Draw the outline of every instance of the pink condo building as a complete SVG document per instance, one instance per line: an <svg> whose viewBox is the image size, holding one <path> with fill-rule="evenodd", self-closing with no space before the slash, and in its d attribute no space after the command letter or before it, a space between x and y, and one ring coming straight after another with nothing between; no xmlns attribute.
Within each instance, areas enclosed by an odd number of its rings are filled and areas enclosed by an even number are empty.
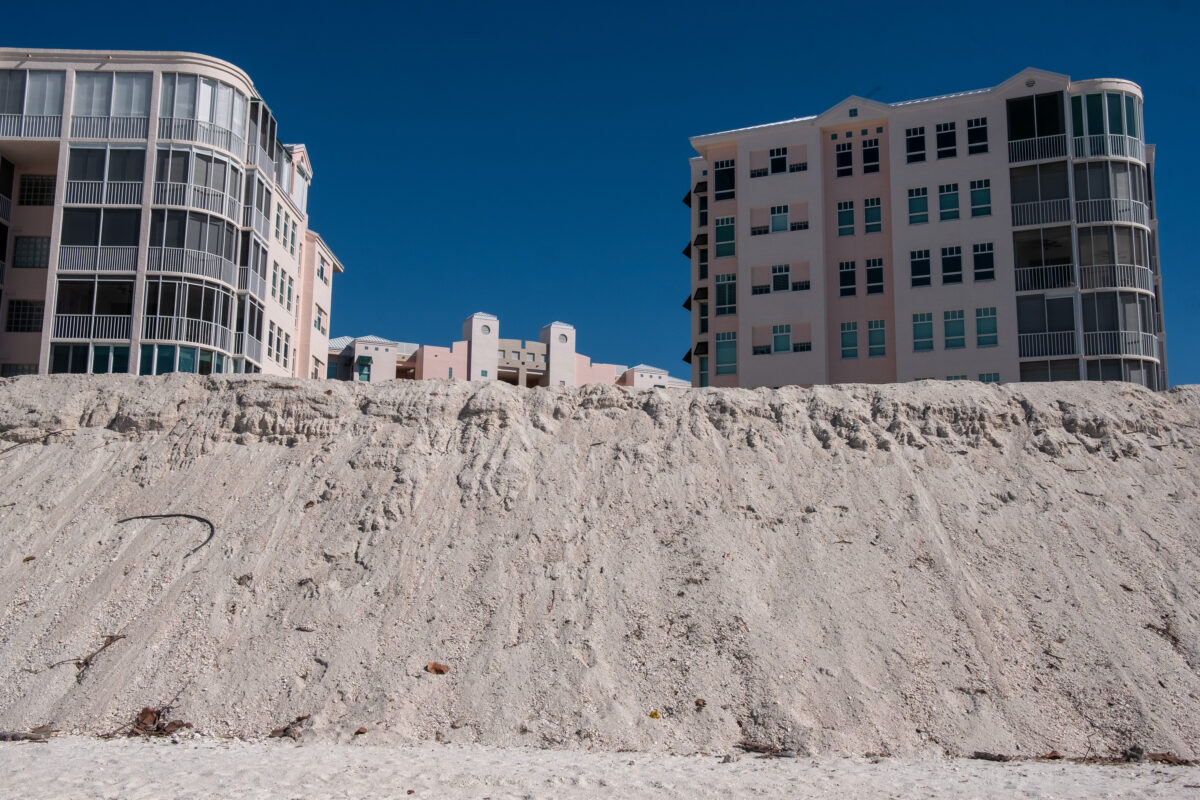
<svg viewBox="0 0 1200 800"><path fill-rule="evenodd" d="M344 269L327 244L308 225L307 198L314 171L305 145L281 143L276 120L246 73L229 63L203 55L174 52L35 50L0 48L0 375L69 372L160 374L167 372L247 372L325 378L332 275Z"/></svg>
<svg viewBox="0 0 1200 800"><path fill-rule="evenodd" d="M986 381L1127 380L1160 390L1168 386L1153 185L1154 148L1144 142L1141 88L1127 80L1078 80L1029 68L994 88L890 104L852 96L820 115L694 137L689 204L692 234L684 253L691 261L691 347L686 356L694 386L754 386L901 381L931 378Z"/></svg>
<svg viewBox="0 0 1200 800"><path fill-rule="evenodd" d="M463 339L446 347L400 342L373 336L336 338L329 343L328 377L332 379L377 382L400 379L419 380L499 381L526 387L549 386L578 386L597 383L642 388L688 388L689 382L670 376L665 370L643 364L631 367L594 362L576 350L576 331L572 324L553 322L543 327L537 340L500 338L500 322L496 316L480 312L467 317L462 326Z"/></svg>

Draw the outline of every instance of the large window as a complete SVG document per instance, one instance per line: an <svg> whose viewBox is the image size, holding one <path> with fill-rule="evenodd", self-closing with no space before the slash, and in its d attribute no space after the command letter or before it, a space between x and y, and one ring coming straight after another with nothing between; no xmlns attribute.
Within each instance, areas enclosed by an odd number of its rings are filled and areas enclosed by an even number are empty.
<svg viewBox="0 0 1200 800"><path fill-rule="evenodd" d="M25 300L9 299L5 330L10 333L21 332L41 332L45 305L43 300Z"/></svg>
<svg viewBox="0 0 1200 800"><path fill-rule="evenodd" d="M839 263L839 278L840 296L844 297L856 295L856 262L852 261L844 261Z"/></svg>
<svg viewBox="0 0 1200 800"><path fill-rule="evenodd" d="M853 201L842 201L837 203L837 214L838 236L852 236L854 233L854 205Z"/></svg>
<svg viewBox="0 0 1200 800"><path fill-rule="evenodd" d="M726 257L735 255L735 217L723 217L715 219L715 227L716 257Z"/></svg>
<svg viewBox="0 0 1200 800"><path fill-rule="evenodd" d="M0 114L7 115L46 116L61 116L63 112L63 94L65 73L61 71L15 70L0 70Z"/></svg>
<svg viewBox="0 0 1200 800"><path fill-rule="evenodd" d="M737 336L735 332L724 332L715 334L716 341L715 345L716 375L729 374L737 374Z"/></svg>
<svg viewBox="0 0 1200 800"><path fill-rule="evenodd" d="M863 164L863 174L878 173L880 170L880 159L879 138L864 139L862 144Z"/></svg>
<svg viewBox="0 0 1200 800"><path fill-rule="evenodd" d="M881 357L886 355L886 324L885 320L870 320L868 323L868 357Z"/></svg>
<svg viewBox="0 0 1200 800"><path fill-rule="evenodd" d="M865 234L882 232L882 219L881 198L866 198L864 201L864 221L865 225L864 230Z"/></svg>
<svg viewBox="0 0 1200 800"><path fill-rule="evenodd" d="M151 213L150 247L180 248L217 255L232 263L235 259L239 240L238 231L233 224L219 217L192 211L154 209Z"/></svg>
<svg viewBox="0 0 1200 800"><path fill-rule="evenodd" d="M784 232L788 231L788 205L772 206L770 210L770 228L771 232Z"/></svg>
<svg viewBox="0 0 1200 800"><path fill-rule="evenodd" d="M18 205L37 206L46 206L53 205L56 185L56 175L42 175L24 174L20 176L17 201Z"/></svg>
<svg viewBox="0 0 1200 800"><path fill-rule="evenodd" d="M152 77L151 73L133 73L127 72L113 73L76 71L72 114L76 116L91 117L148 117Z"/></svg>
<svg viewBox="0 0 1200 800"><path fill-rule="evenodd" d="M1010 169L1011 201L1014 205L1027 203L1066 199L1069 195L1068 171L1066 162L1053 162Z"/></svg>
<svg viewBox="0 0 1200 800"><path fill-rule="evenodd" d="M931 286L931 262L929 250L917 250L915 251L910 251L910 262L911 286L916 287Z"/></svg>
<svg viewBox="0 0 1200 800"><path fill-rule="evenodd" d="M911 163L922 162L926 160L925 127L906 128L906 151L907 163Z"/></svg>
<svg viewBox="0 0 1200 800"><path fill-rule="evenodd" d="M769 150L769 168L771 174L787 173L787 147L773 148Z"/></svg>
<svg viewBox="0 0 1200 800"><path fill-rule="evenodd" d="M871 258L866 260L866 292L868 295L875 294L880 294L884 292L883 262L883 258Z"/></svg>
<svg viewBox="0 0 1200 800"><path fill-rule="evenodd" d="M153 277L146 280L144 309L147 316L180 317L214 323L226 328L232 328L235 306L234 294L228 289L219 285L196 279Z"/></svg>
<svg viewBox="0 0 1200 800"><path fill-rule="evenodd" d="M994 258L994 248L992 243L979 243L973 245L973 268L975 281L989 281L995 279Z"/></svg>
<svg viewBox="0 0 1200 800"><path fill-rule="evenodd" d="M1015 265L1018 269L1023 268L1072 264L1071 228L1067 226L1056 227L1015 231L1013 235Z"/></svg>
<svg viewBox="0 0 1200 800"><path fill-rule="evenodd" d="M50 237L17 236L14 241L13 258L13 267L19 269L27 268L42 269L48 268L49 264Z"/></svg>
<svg viewBox="0 0 1200 800"><path fill-rule="evenodd" d="M981 117L967 120L967 134L968 154L982 154L988 152L988 140L987 117Z"/></svg>
<svg viewBox="0 0 1200 800"><path fill-rule="evenodd" d="M944 312L944 349L960 349L965 347L965 327L964 310L949 310Z"/></svg>
<svg viewBox="0 0 1200 800"><path fill-rule="evenodd" d="M857 322L844 322L840 324L840 346L842 359L856 359L858 356L858 347Z"/></svg>
<svg viewBox="0 0 1200 800"><path fill-rule="evenodd" d="M1048 297L1042 294L1017 296L1018 333L1022 334L1055 332L1064 333L1075 331L1074 303L1073 297Z"/></svg>
<svg viewBox="0 0 1200 800"><path fill-rule="evenodd" d="M1062 134L1066 133L1063 106L1063 97L1061 91L1007 100L1008 138L1009 142Z"/></svg>
<svg viewBox="0 0 1200 800"><path fill-rule="evenodd" d="M852 162L852 143L851 142L840 143L835 146L836 163L836 177L845 177L853 175Z"/></svg>
<svg viewBox="0 0 1200 800"><path fill-rule="evenodd" d="M61 245L69 246L137 247L140 228L140 211L135 209L89 208L65 208L62 214L62 232Z"/></svg>
<svg viewBox="0 0 1200 800"><path fill-rule="evenodd" d="M963 277L961 246L941 247L942 284L957 284L962 283Z"/></svg>
<svg viewBox="0 0 1200 800"><path fill-rule="evenodd" d="M194 135L187 135L187 127L179 135L165 138L192 138L239 152L244 146L243 132L247 125L248 99L231 86L209 78L186 74L163 73L160 100L160 117L178 120L193 120L215 126L216 132L199 126Z"/></svg>
<svg viewBox="0 0 1200 800"><path fill-rule="evenodd" d="M716 307L715 312L717 316L731 315L736 313L736 274L729 273L715 275Z"/></svg>
<svg viewBox="0 0 1200 800"><path fill-rule="evenodd" d="M939 185L939 219L945 221L959 219L959 191L957 182L951 184Z"/></svg>
<svg viewBox="0 0 1200 800"><path fill-rule="evenodd" d="M976 321L977 347L989 347L998 345L998 337L996 311L996 307L976 308Z"/></svg>
<svg viewBox="0 0 1200 800"><path fill-rule="evenodd" d="M772 325L772 349L774 353L791 352L792 348L791 343L791 324Z"/></svg>
<svg viewBox="0 0 1200 800"><path fill-rule="evenodd" d="M718 201L735 198L735 161L731 159L714 162L714 200Z"/></svg>
<svg viewBox="0 0 1200 800"><path fill-rule="evenodd" d="M936 135L937 159L955 157L957 153L956 142L956 122L947 122L936 124Z"/></svg>
<svg viewBox="0 0 1200 800"><path fill-rule="evenodd" d="M790 265L785 264L773 265L771 269L772 278L771 291L774 292L789 291L791 287L790 282Z"/></svg>
<svg viewBox="0 0 1200 800"><path fill-rule="evenodd" d="M918 352L929 351L933 350L933 316L931 312L913 313L913 351Z"/></svg>
<svg viewBox="0 0 1200 800"><path fill-rule="evenodd" d="M928 191L926 187L920 187L908 190L908 202L909 224L911 225L927 223L929 219L928 212Z"/></svg>
<svg viewBox="0 0 1200 800"><path fill-rule="evenodd" d="M970 191L971 217L991 216L991 202L990 179L970 180Z"/></svg>

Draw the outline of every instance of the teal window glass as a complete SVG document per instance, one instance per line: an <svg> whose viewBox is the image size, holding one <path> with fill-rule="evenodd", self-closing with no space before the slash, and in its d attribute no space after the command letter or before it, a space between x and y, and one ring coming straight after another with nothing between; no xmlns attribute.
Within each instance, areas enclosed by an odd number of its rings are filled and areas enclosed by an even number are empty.
<svg viewBox="0 0 1200 800"><path fill-rule="evenodd" d="M1072 96L1072 117L1074 136L1081 136L1085 135L1083 109L1083 97L1079 95Z"/></svg>
<svg viewBox="0 0 1200 800"><path fill-rule="evenodd" d="M960 310L944 312L944 332L946 349L960 349L965 347L965 331L964 312Z"/></svg>
<svg viewBox="0 0 1200 800"><path fill-rule="evenodd" d="M1126 135L1137 138L1139 136L1137 121L1135 98L1129 95L1124 95L1126 123Z"/></svg>
<svg viewBox="0 0 1200 800"><path fill-rule="evenodd" d="M715 276L716 307L715 312L716 316L732 315L736 313L736 274L729 273Z"/></svg>
<svg viewBox="0 0 1200 800"><path fill-rule="evenodd" d="M153 366L154 364L154 345L151 344L141 345L140 353L139 372L140 375L150 375L154 374Z"/></svg>
<svg viewBox="0 0 1200 800"><path fill-rule="evenodd" d="M1108 107L1108 128L1110 134L1124 134L1124 125L1123 102L1122 95L1114 93L1110 93L1106 95Z"/></svg>
<svg viewBox="0 0 1200 800"><path fill-rule="evenodd" d="M716 333L716 375L735 374L737 370L737 351L736 332Z"/></svg>
<svg viewBox="0 0 1200 800"><path fill-rule="evenodd" d="M864 213L865 233L877 233L882 231L882 219L881 198L869 198L864 201Z"/></svg>
<svg viewBox="0 0 1200 800"><path fill-rule="evenodd" d="M977 347L984 347L996 346L998 342L996 307L976 308Z"/></svg>
<svg viewBox="0 0 1200 800"><path fill-rule="evenodd" d="M175 346L169 345L158 345L155 366L155 374L159 375L175 371Z"/></svg>
<svg viewBox="0 0 1200 800"><path fill-rule="evenodd" d="M185 373L195 373L197 370L197 352L196 348L188 347L179 347L178 371Z"/></svg>
<svg viewBox="0 0 1200 800"><path fill-rule="evenodd" d="M915 352L933 351L933 316L931 312L913 314L913 348Z"/></svg>
<svg viewBox="0 0 1200 800"><path fill-rule="evenodd" d="M846 201L837 203L837 214L838 236L850 236L854 235L854 206L853 201Z"/></svg>
<svg viewBox="0 0 1200 800"><path fill-rule="evenodd" d="M771 232L785 232L789 230L788 221L788 205L776 206L771 207L771 211L770 226Z"/></svg>
<svg viewBox="0 0 1200 800"><path fill-rule="evenodd" d="M715 219L715 226L716 257L725 257L735 255L735 218L731 217Z"/></svg>
<svg viewBox="0 0 1200 800"><path fill-rule="evenodd" d="M978 377L981 382L988 383L998 384L1000 381L999 373L994 372L990 373L980 373Z"/></svg>
<svg viewBox="0 0 1200 800"><path fill-rule="evenodd" d="M111 373L126 374L129 370L129 358L130 354L128 346L114 346L112 352L112 360Z"/></svg>
<svg viewBox="0 0 1200 800"><path fill-rule="evenodd" d="M773 348L773 352L791 352L791 327L789 323L784 325L772 325Z"/></svg>
<svg viewBox="0 0 1200 800"><path fill-rule="evenodd" d="M924 187L908 190L908 203L909 223L910 225L927 223L929 221L928 212L928 190Z"/></svg>
<svg viewBox="0 0 1200 800"><path fill-rule="evenodd" d="M880 357L886 355L886 332L884 320L873 320L868 322L868 357Z"/></svg>
<svg viewBox="0 0 1200 800"><path fill-rule="evenodd" d="M110 372L110 356L111 350L110 346L104 345L95 345L93 348L92 367L91 372L94 374L105 374Z"/></svg>
<svg viewBox="0 0 1200 800"><path fill-rule="evenodd" d="M201 350L199 354L198 369L198 373L202 375L208 375L213 373L214 353L209 350Z"/></svg>
<svg viewBox="0 0 1200 800"><path fill-rule="evenodd" d="M858 357L857 322L845 322L840 324L840 336L841 358L846 359L854 359Z"/></svg>
<svg viewBox="0 0 1200 800"><path fill-rule="evenodd" d="M971 217L991 216L991 209L990 179L983 179L970 181Z"/></svg>
<svg viewBox="0 0 1200 800"><path fill-rule="evenodd" d="M1099 135L1104 133L1103 104L1102 94L1090 94L1086 96L1086 109L1087 133L1090 135Z"/></svg>

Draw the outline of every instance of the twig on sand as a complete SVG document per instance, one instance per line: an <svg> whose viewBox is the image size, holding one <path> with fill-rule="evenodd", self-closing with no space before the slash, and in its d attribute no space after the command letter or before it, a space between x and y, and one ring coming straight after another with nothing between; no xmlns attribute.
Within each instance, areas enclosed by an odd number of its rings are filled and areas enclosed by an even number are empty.
<svg viewBox="0 0 1200 800"><path fill-rule="evenodd" d="M43 441L51 436L62 433L69 432L70 429L61 429L59 430L49 431L40 439L33 439L15 444L3 450L0 450L0 455L3 455L20 447L35 443L36 442Z"/></svg>
<svg viewBox="0 0 1200 800"><path fill-rule="evenodd" d="M211 541L215 534L215 526L211 521L203 517L196 515L181 513L171 513L173 514L140 515L118 520L116 524L124 523L136 520L151 519L184 518L201 522L208 526L210 531L208 536L202 543L185 554L184 558L189 557Z"/></svg>
<svg viewBox="0 0 1200 800"><path fill-rule="evenodd" d="M107 635L102 645L92 652L82 657L68 659L51 664L46 667L46 670L52 669L63 664L73 663L77 669L76 681L81 684L86 671L91 667L96 657L107 648L126 637L125 635Z"/></svg>

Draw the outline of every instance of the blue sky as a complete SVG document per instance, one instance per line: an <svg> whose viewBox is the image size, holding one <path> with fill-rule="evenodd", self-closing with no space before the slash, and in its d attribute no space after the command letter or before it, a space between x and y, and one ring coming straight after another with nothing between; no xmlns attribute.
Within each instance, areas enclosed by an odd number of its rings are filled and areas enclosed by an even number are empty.
<svg viewBox="0 0 1200 800"><path fill-rule="evenodd" d="M580 350L601 362L654 364L685 376L689 318L680 305L688 291L688 262L679 254L688 237L688 212L680 201L688 187L689 136L820 112L852 93L890 102L995 85L1028 65L1077 77L1125 77L1145 90L1147 138L1157 145L1156 183L1171 383L1200 383L1200 332L1188 308L1200 287L1195 254L1186 246L1186 182L1198 176L1182 136L1199 129L1195 39L1200 11L1188 2L1007 3L988 16L969 4L919 3L590 4L450 1L417 5L160 3L119 14L98 13L96 4L18 4L6 9L6 46L189 50L221 57L246 69L280 121L281 139L307 144L316 171L310 202L311 221L348 268L335 282L332 334L372 334L443 345L459 337L462 318L479 309L499 315L502 337L536 338L542 324L559 319L576 325Z"/></svg>

